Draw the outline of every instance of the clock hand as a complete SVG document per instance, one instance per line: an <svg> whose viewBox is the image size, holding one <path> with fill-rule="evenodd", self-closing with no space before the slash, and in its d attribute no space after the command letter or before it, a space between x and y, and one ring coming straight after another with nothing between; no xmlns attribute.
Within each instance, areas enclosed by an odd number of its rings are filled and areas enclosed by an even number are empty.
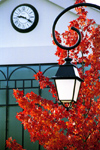
<svg viewBox="0 0 100 150"><path fill-rule="evenodd" d="M28 21L32 23L32 21L31 20L26 18Z"/></svg>
<svg viewBox="0 0 100 150"><path fill-rule="evenodd" d="M22 16L17 16L18 18L22 18L26 19L26 17Z"/></svg>
<svg viewBox="0 0 100 150"><path fill-rule="evenodd" d="M32 21L31 20L26 18L27 17L22 16L18 16L18 18L23 18L27 20L32 23Z"/></svg>

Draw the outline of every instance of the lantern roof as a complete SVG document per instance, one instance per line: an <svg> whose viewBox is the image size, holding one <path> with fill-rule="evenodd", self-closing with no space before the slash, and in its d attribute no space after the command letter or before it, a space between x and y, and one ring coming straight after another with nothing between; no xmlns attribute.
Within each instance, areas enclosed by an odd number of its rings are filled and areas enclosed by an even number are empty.
<svg viewBox="0 0 100 150"><path fill-rule="evenodd" d="M76 66L71 63L71 61L72 59L68 57L68 58L65 59L65 61L66 61L64 65L60 65L58 70L56 74L53 78L54 79L76 79L80 81L83 81L80 77Z"/></svg>

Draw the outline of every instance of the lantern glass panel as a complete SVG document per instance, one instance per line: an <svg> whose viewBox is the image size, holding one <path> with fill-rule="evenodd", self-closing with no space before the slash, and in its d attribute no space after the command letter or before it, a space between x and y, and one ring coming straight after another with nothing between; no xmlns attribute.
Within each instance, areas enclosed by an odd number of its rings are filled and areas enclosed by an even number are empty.
<svg viewBox="0 0 100 150"><path fill-rule="evenodd" d="M74 87L75 79L57 79L55 80L57 89L58 95L59 100L64 101L71 101L72 100L73 92Z"/></svg>
<svg viewBox="0 0 100 150"><path fill-rule="evenodd" d="M76 76L80 78L78 71L76 67L73 68Z"/></svg>
<svg viewBox="0 0 100 150"><path fill-rule="evenodd" d="M79 91L81 83L80 81L76 80L75 89L74 96L73 100L76 101L77 101Z"/></svg>

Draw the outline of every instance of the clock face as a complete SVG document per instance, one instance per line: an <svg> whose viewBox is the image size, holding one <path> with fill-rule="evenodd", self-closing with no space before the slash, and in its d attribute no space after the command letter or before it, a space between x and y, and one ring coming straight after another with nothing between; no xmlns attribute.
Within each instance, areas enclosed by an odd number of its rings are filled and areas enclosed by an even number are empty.
<svg viewBox="0 0 100 150"><path fill-rule="evenodd" d="M34 29L36 26L38 22L39 16L37 11L36 8L29 4L22 4L18 6L12 11L11 17L11 21L12 25L14 28L15 29L20 32L25 33L30 31Z"/></svg>

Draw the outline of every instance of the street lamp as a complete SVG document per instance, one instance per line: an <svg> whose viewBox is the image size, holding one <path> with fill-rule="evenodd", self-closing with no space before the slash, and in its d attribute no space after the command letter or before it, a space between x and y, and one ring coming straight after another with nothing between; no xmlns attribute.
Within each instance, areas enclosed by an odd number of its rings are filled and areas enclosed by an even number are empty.
<svg viewBox="0 0 100 150"><path fill-rule="evenodd" d="M79 35L79 37L78 41L73 47L69 48L67 48L68 52L68 57L64 59L66 60L65 61L64 65L60 65L55 76L51 78L53 78L54 79L57 91L58 98L59 100L63 105L65 108L65 103L71 103L72 101L76 102L77 100L80 87L82 81L83 81L80 77L76 66L71 63L72 59L70 57L69 59L69 50L76 47L76 45L78 45L80 43L81 39L81 34L76 28L72 27L72 29L76 31ZM53 35L55 43L56 43L55 35ZM63 45L59 46L62 47L62 46Z"/></svg>
<svg viewBox="0 0 100 150"><path fill-rule="evenodd" d="M55 82L58 95L58 99L63 103L69 103L73 101L76 102L77 100L78 95L81 83L83 81L80 77L77 69L76 66L75 66L71 63L71 59L70 58L66 58L65 61L66 61L64 65L60 65L58 70L56 74L53 78Z"/></svg>
<svg viewBox="0 0 100 150"><path fill-rule="evenodd" d="M69 50L73 49L79 45L81 41L81 34L79 30L77 28L73 27L71 29L77 32L78 36L78 40L76 44L70 47L67 47L60 44L57 40L55 36L55 29L57 22L62 15L71 9L76 7L85 6L89 6L94 7L100 10L100 7L98 5L87 3L78 3L80 4L76 4L69 7L62 11L57 17L54 22L52 30L52 34L54 41L58 47L62 48L63 49L68 51L68 57L66 58L65 59L65 63L64 65L60 65L56 74L54 77L51 77L54 79L57 91L59 101L63 104L64 107L66 107L65 104L66 103L76 102L78 97L79 90L81 85L82 80L83 81L80 77L76 66L71 63L72 59L70 57L69 59Z"/></svg>

